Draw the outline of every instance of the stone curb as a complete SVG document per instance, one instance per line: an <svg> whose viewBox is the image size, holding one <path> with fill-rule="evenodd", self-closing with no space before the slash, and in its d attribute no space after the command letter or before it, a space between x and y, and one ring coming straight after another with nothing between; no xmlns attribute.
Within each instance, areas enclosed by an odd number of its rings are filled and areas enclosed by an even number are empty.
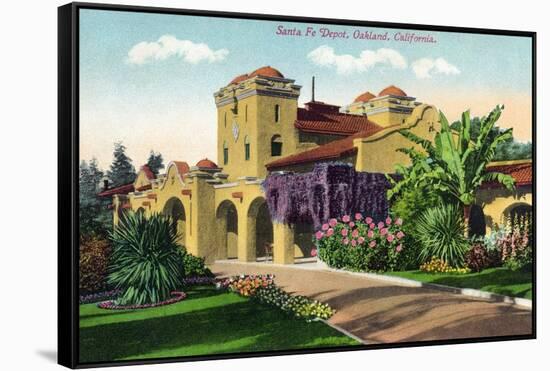
<svg viewBox="0 0 550 371"><path fill-rule="evenodd" d="M326 270L342 273L345 273L362 277L399 284L411 287L419 287L442 291L454 294L483 299L495 302L501 302L519 306L526 309L532 310L532 300L523 298L518 298L470 288L463 288L431 283L427 283L410 279L399 277L389 276L372 273L351 272L343 270L331 268L327 268Z"/></svg>
<svg viewBox="0 0 550 371"><path fill-rule="evenodd" d="M478 298L494 302L500 302L515 305L527 309L532 310L532 300L528 299L512 297L475 289L467 288L461 288L431 283L426 283L410 279L364 272L353 272L340 269L330 268L321 262L315 263L306 263L290 265L259 262L249 262L245 263L235 260L220 260L215 263L232 264L244 264L254 266L265 267L270 266L297 269L310 270L315 270L342 273L351 275L361 277L398 284L411 287L419 287L431 289L469 297Z"/></svg>
<svg viewBox="0 0 550 371"><path fill-rule="evenodd" d="M325 323L325 324L334 329L355 340L364 345L367 345L367 342L364 340L337 325L333 324L328 321L323 319L319 319L318 321Z"/></svg>

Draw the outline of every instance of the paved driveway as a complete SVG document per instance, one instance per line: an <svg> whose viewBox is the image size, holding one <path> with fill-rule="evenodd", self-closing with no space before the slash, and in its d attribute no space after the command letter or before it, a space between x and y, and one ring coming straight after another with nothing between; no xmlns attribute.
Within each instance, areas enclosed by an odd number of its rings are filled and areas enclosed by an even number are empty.
<svg viewBox="0 0 550 371"><path fill-rule="evenodd" d="M275 274L275 282L287 291L307 296L327 303L338 312L328 321L362 338L367 344L445 339L527 334L531 334L531 311L508 304L491 302L426 288L404 286L368 278L355 276L343 273L309 269L290 268L263 263L246 264L217 262L211 266L212 271L219 276L241 274Z"/></svg>

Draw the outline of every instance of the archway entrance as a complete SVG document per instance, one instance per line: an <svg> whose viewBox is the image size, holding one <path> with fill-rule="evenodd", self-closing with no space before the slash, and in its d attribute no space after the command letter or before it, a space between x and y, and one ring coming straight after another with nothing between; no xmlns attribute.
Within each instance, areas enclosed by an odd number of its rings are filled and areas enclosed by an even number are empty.
<svg viewBox="0 0 550 371"><path fill-rule="evenodd" d="M468 234L470 237L479 236L485 236L486 231L486 227L485 216L482 208L476 204L472 204L470 211L470 215L468 223Z"/></svg>
<svg viewBox="0 0 550 371"><path fill-rule="evenodd" d="M273 226L267 203L263 197L257 197L251 204L248 213L249 235L248 248L250 256L249 259L259 258L262 260L273 260Z"/></svg>
<svg viewBox="0 0 550 371"><path fill-rule="evenodd" d="M512 229L515 230L526 231L524 230L530 229L532 221L532 206L524 203L518 204L513 204L506 210L505 215L507 221Z"/></svg>
<svg viewBox="0 0 550 371"><path fill-rule="evenodd" d="M184 247L186 243L186 215L184 207L182 201L175 197L171 197L166 203L163 209L163 215L171 218L173 222L173 227L178 235L179 236L178 241Z"/></svg>
<svg viewBox="0 0 550 371"><path fill-rule="evenodd" d="M238 257L238 216L236 207L231 201L225 200L219 206L216 214L218 230L218 239L223 250L220 255L229 259Z"/></svg>

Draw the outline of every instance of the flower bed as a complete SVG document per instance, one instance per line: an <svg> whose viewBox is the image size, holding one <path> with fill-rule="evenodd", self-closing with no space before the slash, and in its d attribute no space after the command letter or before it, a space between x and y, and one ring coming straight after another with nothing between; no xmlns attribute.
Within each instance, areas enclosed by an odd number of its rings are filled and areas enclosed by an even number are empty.
<svg viewBox="0 0 550 371"><path fill-rule="evenodd" d="M179 291L171 292L171 298L160 302L154 303L145 304L137 305L117 305L115 300L104 301L97 304L98 307L104 309L120 310L137 309L141 309L157 307L171 304L176 303L183 300L187 297L186 293Z"/></svg>
<svg viewBox="0 0 550 371"><path fill-rule="evenodd" d="M420 271L428 273L444 273L465 274L470 273L471 269L467 267L463 267L461 268L457 267L453 267L443 260L435 257L431 257L433 258L429 261L420 265Z"/></svg>
<svg viewBox="0 0 550 371"><path fill-rule="evenodd" d="M90 294L85 295L81 295L79 298L79 304L87 304L116 298L118 295L122 293L122 290L115 290L117 289L113 290L101 292Z"/></svg>
<svg viewBox="0 0 550 371"><path fill-rule="evenodd" d="M328 319L336 312L327 305L316 300L312 300L302 295L291 295L280 288L275 284L273 275L241 275L239 276L231 277L218 282L217 287L231 291L243 296L249 297L262 303L274 306L298 318L302 318L308 321L319 319Z"/></svg>
<svg viewBox="0 0 550 371"><path fill-rule="evenodd" d="M319 258L331 267L356 271L389 271L394 270L398 267L404 246L402 242L405 235L401 229L402 220L398 218L394 220L390 217L376 223L373 217L363 218L363 214L357 213L352 217L345 214L341 219L331 218L329 222L322 225L320 230L315 233L317 251Z"/></svg>

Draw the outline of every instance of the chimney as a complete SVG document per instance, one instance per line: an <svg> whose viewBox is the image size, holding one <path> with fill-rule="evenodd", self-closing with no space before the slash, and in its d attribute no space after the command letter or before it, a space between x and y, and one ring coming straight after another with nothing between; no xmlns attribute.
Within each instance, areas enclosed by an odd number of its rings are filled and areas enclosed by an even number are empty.
<svg viewBox="0 0 550 371"><path fill-rule="evenodd" d="M105 191L109 189L109 182L108 178L104 178L103 181L103 190Z"/></svg>
<svg viewBox="0 0 550 371"><path fill-rule="evenodd" d="M312 93L311 102L315 102L315 76L312 76Z"/></svg>

